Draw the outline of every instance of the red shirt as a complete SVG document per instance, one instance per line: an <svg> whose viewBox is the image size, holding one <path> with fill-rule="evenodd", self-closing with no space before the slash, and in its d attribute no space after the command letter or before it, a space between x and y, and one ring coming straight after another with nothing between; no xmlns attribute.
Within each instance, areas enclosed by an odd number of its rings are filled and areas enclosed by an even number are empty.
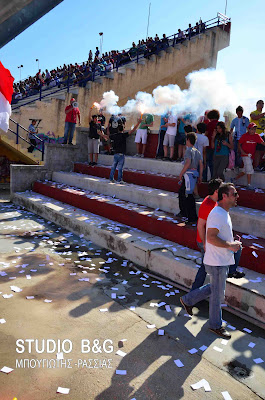
<svg viewBox="0 0 265 400"><path fill-rule="evenodd" d="M239 142L241 145L243 151L247 154L251 154L253 159L256 149L256 144L259 143L263 143L263 141L259 134L255 133L254 135L250 135L249 133L244 133L239 140Z"/></svg>
<svg viewBox="0 0 265 400"><path fill-rule="evenodd" d="M79 108L74 108L70 105L65 108L65 112L69 110L70 109L72 109L72 111L67 113L66 116L65 122L69 122L76 123L77 121L77 115L81 116L80 115L80 113Z"/></svg>
<svg viewBox="0 0 265 400"><path fill-rule="evenodd" d="M211 142L212 140L213 132L216 128L216 126L218 122L218 120L209 120L211 121L207 123L206 133L209 140L209 146L206 147L208 148L212 148Z"/></svg>
<svg viewBox="0 0 265 400"><path fill-rule="evenodd" d="M200 218L206 221L208 217L209 214L214 207L217 206L217 202L213 201L208 195L203 201L199 209L199 210L198 218ZM202 241L199 235L198 228L197 230L197 242L202 243Z"/></svg>

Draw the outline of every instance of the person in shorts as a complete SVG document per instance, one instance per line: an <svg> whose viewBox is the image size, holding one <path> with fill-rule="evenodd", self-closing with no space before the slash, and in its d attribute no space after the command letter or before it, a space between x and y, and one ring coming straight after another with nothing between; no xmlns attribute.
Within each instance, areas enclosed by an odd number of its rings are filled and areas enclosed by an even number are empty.
<svg viewBox="0 0 265 400"><path fill-rule="evenodd" d="M134 157L144 157L144 155L146 147L147 140L148 128L153 127L154 117L152 114L143 114L142 116L142 120L140 125L136 132L135 141L137 149L137 153ZM142 152L140 152L140 145L142 142Z"/></svg>
<svg viewBox="0 0 265 400"><path fill-rule="evenodd" d="M164 152L164 156L163 160L166 160L173 161L175 139L177 131L177 118L171 113L169 113L168 118L168 119L165 125L167 129L165 135L163 143ZM168 159L168 146L170 150L170 155Z"/></svg>
<svg viewBox="0 0 265 400"><path fill-rule="evenodd" d="M237 180L246 174L247 176L247 188L251 190L255 189L251 184L251 177L254 172L253 166L253 162L257 145L258 144L262 145L265 151L265 143L262 139L260 135L256 133L257 125L253 122L248 125L248 129L247 133L243 134L239 140L238 147L241 154L244 166L243 171L236 176L235 180Z"/></svg>
<svg viewBox="0 0 265 400"><path fill-rule="evenodd" d="M102 128L100 123L96 114L91 117L93 106L90 109L89 116L90 124L89 122L90 131L89 129L88 142L88 143L89 165L93 165L91 166L97 165L99 150L100 141L100 137L101 137L106 140L109 139L104 134L102 131ZM95 161L93 161L93 156L95 159Z"/></svg>

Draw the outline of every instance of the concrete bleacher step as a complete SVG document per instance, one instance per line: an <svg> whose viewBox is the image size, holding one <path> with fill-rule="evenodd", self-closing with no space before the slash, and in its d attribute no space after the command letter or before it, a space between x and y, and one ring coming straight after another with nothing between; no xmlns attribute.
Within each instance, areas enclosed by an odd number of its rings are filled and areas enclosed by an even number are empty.
<svg viewBox="0 0 265 400"><path fill-rule="evenodd" d="M179 191L179 180L178 176L155 173L151 173L137 169L131 169L125 168L123 174L123 180L128 183L133 183L142 186L164 190L176 193ZM261 189L255 191L250 191L243 187L237 186L237 190L239 194L238 203L239 206L249 208L249 205L253 209L265 211L265 191ZM84 163L74 163L74 172L105 178L109 178L111 166L98 165L92 167ZM201 197L206 197L208 193L208 187L206 183L198 184L198 190ZM117 170L116 175L117 177Z"/></svg>
<svg viewBox="0 0 265 400"><path fill-rule="evenodd" d="M183 164L179 162L172 162L164 161L148 158L140 158L136 157L126 156L125 161L125 168L127 168L149 172L154 173L162 173L162 174L178 176L181 171ZM256 187L261 189L265 189L265 173L257 173L255 172L252 176L252 185ZM101 154L99 156L99 163L103 165L112 165L113 160L113 156ZM231 178L234 178L237 174L233 171L227 170L225 173L225 178L227 182L231 181ZM237 184L246 186L246 177L238 179Z"/></svg>
<svg viewBox="0 0 265 400"><path fill-rule="evenodd" d="M192 226L187 226L184 221L173 214L168 213L145 206L140 205L115 198L80 189L56 182L48 181L43 182L38 181L33 184L33 191L48 196L52 198L94 213L99 215L144 231L145 232L177 243L193 249L197 249L196 238L196 225ZM242 238L243 248L240 265L258 272L265 273L265 239L256 237L253 243L247 238ZM243 236L239 231L234 233Z"/></svg>
<svg viewBox="0 0 265 400"><path fill-rule="evenodd" d="M52 180L56 182L91 191L109 196L114 196L119 199L131 202L174 214L176 214L180 211L179 208L178 196L176 193L139 185L131 184L122 185L109 182L108 179L76 173L62 172L53 172L52 176ZM237 207L230 210L234 230L257 236L265 239L265 212L243 207ZM197 201L197 210L198 211L201 201Z"/></svg>
<svg viewBox="0 0 265 400"><path fill-rule="evenodd" d="M34 192L27 192L23 193L15 193L13 199L14 203L24 207L33 212L79 235L83 235L86 239L91 240L98 245L107 248L125 258L130 260L151 272L167 278L180 285L186 290L190 288L196 275L198 266L196 262L200 253L172 242L125 225L118 223L64 203ZM249 319L264 327L265 319L265 300L264 275L245 269L246 277L239 280L233 279L227 279L226 299L228 310L237 312L242 318Z"/></svg>

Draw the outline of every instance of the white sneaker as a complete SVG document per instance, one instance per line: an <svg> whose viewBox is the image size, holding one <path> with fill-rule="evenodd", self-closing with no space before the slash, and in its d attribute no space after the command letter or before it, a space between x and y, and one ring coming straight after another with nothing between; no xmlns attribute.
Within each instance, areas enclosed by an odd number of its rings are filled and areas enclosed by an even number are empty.
<svg viewBox="0 0 265 400"><path fill-rule="evenodd" d="M140 157L140 154L136 153L133 157L136 157L134 158L139 157Z"/></svg>
<svg viewBox="0 0 265 400"><path fill-rule="evenodd" d="M255 187L250 184L247 184L247 189L250 190L255 190Z"/></svg>
<svg viewBox="0 0 265 400"><path fill-rule="evenodd" d="M126 183L122 180L121 181L117 181L118 184L122 184L122 185Z"/></svg>
<svg viewBox="0 0 265 400"><path fill-rule="evenodd" d="M140 154L139 157L144 158L144 154Z"/></svg>

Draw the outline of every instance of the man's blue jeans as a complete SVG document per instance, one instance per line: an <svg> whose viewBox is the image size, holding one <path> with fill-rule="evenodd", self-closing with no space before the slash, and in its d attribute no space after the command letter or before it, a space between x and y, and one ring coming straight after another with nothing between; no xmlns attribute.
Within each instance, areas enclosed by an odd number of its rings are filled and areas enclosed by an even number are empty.
<svg viewBox="0 0 265 400"><path fill-rule="evenodd" d="M200 301L210 297L209 304L209 327L213 329L217 329L221 328L222 324L222 310L221 305L224 300L225 291L227 274L228 270L228 266L213 266L205 265L205 270L210 276L210 283L194 290L190 292L182 297L183 302L189 306L193 306Z"/></svg>
<svg viewBox="0 0 265 400"><path fill-rule="evenodd" d="M125 155L120 153L114 155L114 158L110 174L110 178L108 179L113 180L114 178L114 174L117 167L118 167L118 177L117 181L119 182L122 180L123 174L123 168L125 160Z"/></svg>
<svg viewBox="0 0 265 400"><path fill-rule="evenodd" d="M204 254L204 249L202 243L197 242L197 244L201 252L201 266L198 271L197 273L193 284L191 290L192 291L204 285L207 273L206 274L205 267L203 262ZM236 271L239 264L240 259L242 251L242 249L239 249L235 254L234 252L235 263L234 265L230 265L229 268L229 274L233 274Z"/></svg>
<svg viewBox="0 0 265 400"><path fill-rule="evenodd" d="M65 124L64 137L63 142L67 144L68 134L69 133L69 141L68 143L72 143L74 133L75 129L76 123L66 121ZM69 132L70 131L70 134Z"/></svg>

